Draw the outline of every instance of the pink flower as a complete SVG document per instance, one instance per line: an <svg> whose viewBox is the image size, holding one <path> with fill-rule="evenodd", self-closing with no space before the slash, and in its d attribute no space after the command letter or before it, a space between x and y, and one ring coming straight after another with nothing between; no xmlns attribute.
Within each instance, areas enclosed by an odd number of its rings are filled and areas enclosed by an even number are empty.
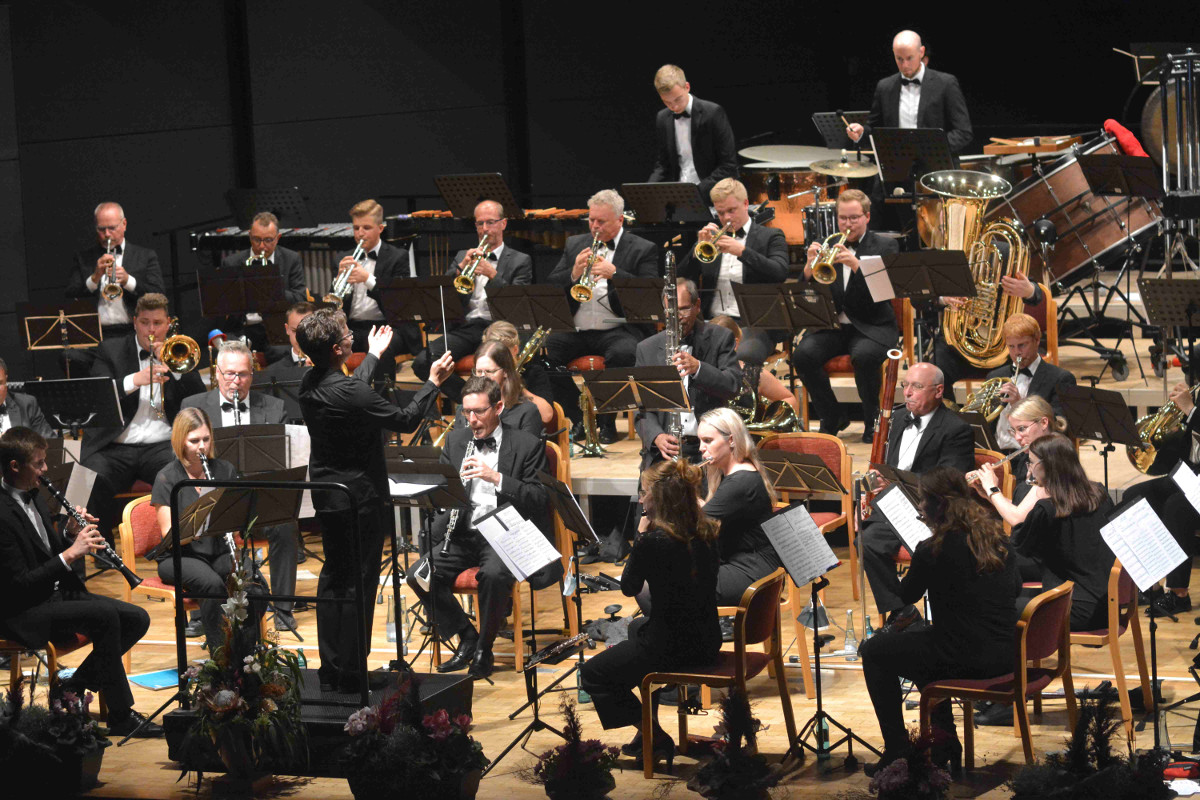
<svg viewBox="0 0 1200 800"><path fill-rule="evenodd" d="M470 729L472 720L471 716L467 714L461 714L456 716L453 721L455 725L461 729L463 733L468 733Z"/></svg>
<svg viewBox="0 0 1200 800"><path fill-rule="evenodd" d="M447 738L453 733L453 729L448 712L444 709L440 709L434 714L425 716L422 723L428 732L431 738L437 741L441 741Z"/></svg>

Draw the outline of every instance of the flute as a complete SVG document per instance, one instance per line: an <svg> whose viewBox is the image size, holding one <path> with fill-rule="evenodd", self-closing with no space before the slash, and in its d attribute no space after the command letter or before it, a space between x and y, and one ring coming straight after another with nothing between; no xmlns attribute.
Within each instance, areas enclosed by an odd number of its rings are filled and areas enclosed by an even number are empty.
<svg viewBox="0 0 1200 800"><path fill-rule="evenodd" d="M142 584L142 579L126 566L123 561L109 543L105 539L103 553L94 555L102 565L118 570L132 589ZM90 524L83 515L72 506L63 492L58 489L43 476L39 476L39 481L56 500L67 514L75 521L81 531Z"/></svg>
<svg viewBox="0 0 1200 800"><path fill-rule="evenodd" d="M1028 451L1030 444L1019 449L1004 457L1000 460L992 464L985 466L992 466L999 467L1009 462L1018 456ZM966 474L966 479L968 484L977 483L979 480L978 475L979 469Z"/></svg>

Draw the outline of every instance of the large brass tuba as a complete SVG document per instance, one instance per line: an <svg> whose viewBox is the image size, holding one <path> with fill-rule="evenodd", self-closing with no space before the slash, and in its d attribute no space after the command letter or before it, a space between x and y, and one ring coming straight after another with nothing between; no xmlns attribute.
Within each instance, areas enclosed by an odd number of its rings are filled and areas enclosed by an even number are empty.
<svg viewBox="0 0 1200 800"><path fill-rule="evenodd" d="M1012 187L1006 180L990 174L961 170L949 170L927 174L921 180L921 185L938 195L938 222L932 234L932 246L937 249L962 250L967 253L977 292L962 308L947 307L942 316L942 329L947 343L956 348L973 366L983 369L995 368L1008 360L1002 329L1008 317L1023 310L1023 300L1003 293L1000 279L1028 269L1029 255L1022 226L1018 221L1006 217L984 225L984 213L990 201L1008 194Z"/></svg>

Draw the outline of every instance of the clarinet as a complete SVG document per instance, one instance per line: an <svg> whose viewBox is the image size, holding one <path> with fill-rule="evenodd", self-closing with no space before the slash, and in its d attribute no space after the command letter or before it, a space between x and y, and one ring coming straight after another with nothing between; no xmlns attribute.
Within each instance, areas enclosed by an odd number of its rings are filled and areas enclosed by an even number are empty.
<svg viewBox="0 0 1200 800"><path fill-rule="evenodd" d="M202 470L205 480L213 481L213 477L210 468L207 456L203 451L199 451L198 454L201 464ZM232 559L236 562L236 545L232 532L225 532L224 537ZM234 398L235 408L235 415L236 413L237 396L235 391Z"/></svg>
<svg viewBox="0 0 1200 800"><path fill-rule="evenodd" d="M455 507L451 511L441 553L446 554L451 540L452 534L455 529L461 509L460 507ZM475 449L475 443L473 437L468 443L463 459L463 463L474 455ZM460 479L461 477L461 468L460 470Z"/></svg>
<svg viewBox="0 0 1200 800"><path fill-rule="evenodd" d="M104 552L95 556L102 565L119 571L132 589L142 584L142 579L126 566L121 558L108 542L104 540ZM63 492L59 490L43 476L39 476L39 481L56 500L67 514L76 522L80 530L89 525L85 517L72 506Z"/></svg>
<svg viewBox="0 0 1200 800"><path fill-rule="evenodd" d="M241 426L240 400L238 390L234 388L232 399L233 422L234 426ZM202 455L202 464L204 467L207 475L207 459ZM211 479L210 475L208 479Z"/></svg>

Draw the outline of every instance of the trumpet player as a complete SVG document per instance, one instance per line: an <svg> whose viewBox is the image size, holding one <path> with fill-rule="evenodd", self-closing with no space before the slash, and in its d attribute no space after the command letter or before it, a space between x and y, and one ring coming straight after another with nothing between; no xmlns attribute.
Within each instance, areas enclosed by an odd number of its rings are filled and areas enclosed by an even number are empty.
<svg viewBox="0 0 1200 800"><path fill-rule="evenodd" d="M467 294L459 294L466 320L460 323L450 322L444 335L417 354L413 362L413 371L422 381L428 378L430 364L448 349L456 361L472 354L482 341L484 331L493 321L487 301L487 288L497 289L507 285L530 285L533 281L533 264L530 256L506 245L503 238L507 223L503 206L494 200L484 200L475 207L473 214L476 234L482 243L487 236L485 246L459 251L454 257L460 275L473 264L473 290ZM458 401L464 380L452 374L442 385L442 392L451 399Z"/></svg>
<svg viewBox="0 0 1200 800"><path fill-rule="evenodd" d="M839 195L836 205L839 230L846 234L843 244L838 245L833 261L836 274L830 287L840 326L833 329L808 331L794 349L792 363L808 391L820 419L820 432L835 435L849 426L849 416L838 404L823 365L837 356L849 353L861 402L864 422L863 443L871 443L879 410L879 394L882 383L881 367L888 349L895 346L900 333L891 301L874 302L860 268L860 259L865 256L881 256L899 252L896 241L869 230L871 200L860 190L846 190ZM808 248L804 279L813 281L813 266L820 253L820 245L815 243Z"/></svg>
<svg viewBox="0 0 1200 800"><path fill-rule="evenodd" d="M552 368L564 368L574 359L587 355L601 355L607 367L632 366L638 342L642 337L636 328L622 322L623 312L618 298L609 291L609 280L615 278L658 277L656 248L650 241L624 230L624 200L616 191L605 188L588 199L589 233L568 238L559 262L547 278L548 283L562 287L568 294L568 301L574 316L576 332L553 332L547 339L548 359ZM570 374L560 374L554 379L555 397L573 423L572 437L583 438L582 413L579 407L579 392ZM608 443L617 440L613 415L601 415L599 422L600 441ZM570 290L586 278L591 284L589 299L582 303L570 295Z"/></svg>
<svg viewBox="0 0 1200 800"><path fill-rule="evenodd" d="M996 443L1004 451L1014 450L1021 446L1014 432L1010 414L1015 404L1029 396L1040 396L1050 403L1055 415L1062 415L1063 409L1057 393L1060 386L1076 386L1076 377L1069 371L1044 361L1040 355L1041 329L1036 319L1025 313L1011 315L1005 322L1002 329L1011 363L1002 365L987 374L987 379L1011 377L1000 389L1000 399L1004 406L996 422Z"/></svg>
<svg viewBox="0 0 1200 800"><path fill-rule="evenodd" d="M133 333L101 342L91 372L91 376L112 378L115 382L121 410L126 423L124 427L100 427L87 429L81 447L81 463L98 473L88 507L100 518L100 531L109 537L122 509L115 495L129 490L138 478L150 485L158 473L173 457L170 446L171 424L184 398L204 391L203 381L195 371L179 374L171 372L162 360L162 349L170 324L167 297L152 292L140 298L135 309Z"/></svg>
<svg viewBox="0 0 1200 800"><path fill-rule="evenodd" d="M707 319L726 314L740 324L742 320L732 285L738 283L782 283L788 276L788 247L783 231L754 224L750 217L748 195L745 186L736 178L724 178L711 189L710 197L720 223L710 223L698 232L698 242L706 242L716 249L716 258L706 261L702 245L686 254L681 261L678 274L698 282L701 288L703 318ZM775 348L776 338L767 330L745 327L737 358L750 363L763 363Z"/></svg>
<svg viewBox="0 0 1200 800"><path fill-rule="evenodd" d="M289 304L305 301L307 296L302 259L298 253L280 245L279 220L272 212L260 212L254 216L248 234L249 248L232 253L221 261L221 269L244 269L246 275L271 274L262 270L270 270L279 274L284 284L284 296ZM222 322L222 329L232 338L244 333L249 339L254 350L261 352L269 352L268 339L261 315L255 311L246 314L244 319Z"/></svg>

